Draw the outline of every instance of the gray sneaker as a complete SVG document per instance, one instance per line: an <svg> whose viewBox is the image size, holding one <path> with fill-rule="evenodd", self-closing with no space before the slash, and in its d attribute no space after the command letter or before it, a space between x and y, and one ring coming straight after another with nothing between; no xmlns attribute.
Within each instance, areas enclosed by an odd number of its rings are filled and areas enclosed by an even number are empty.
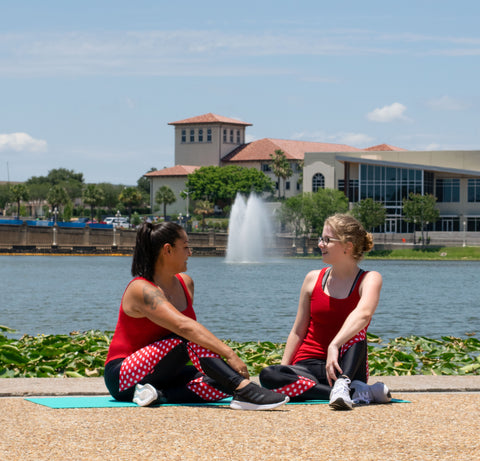
<svg viewBox="0 0 480 461"><path fill-rule="evenodd" d="M351 387L353 391L352 399L355 404L385 403L391 402L391 396L390 392L388 388L384 383L378 382L372 385L369 385L360 381L356 380L351 383Z"/></svg>
<svg viewBox="0 0 480 461"><path fill-rule="evenodd" d="M353 402L350 397L350 379L346 378L338 378L335 382L330 394L330 398L329 405L332 409L337 410L353 410Z"/></svg>
<svg viewBox="0 0 480 461"><path fill-rule="evenodd" d="M249 383L248 385L241 389L235 391L233 398L230 404L230 408L237 410L268 410L273 409L286 403L289 401L289 397L285 395L275 392L257 385L256 383Z"/></svg>

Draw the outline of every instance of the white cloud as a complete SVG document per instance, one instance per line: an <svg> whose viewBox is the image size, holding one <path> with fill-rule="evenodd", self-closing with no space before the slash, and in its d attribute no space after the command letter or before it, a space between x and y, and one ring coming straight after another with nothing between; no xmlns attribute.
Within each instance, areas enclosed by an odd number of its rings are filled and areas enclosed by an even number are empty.
<svg viewBox="0 0 480 461"><path fill-rule="evenodd" d="M467 109L470 105L469 103L450 97L445 95L445 96L427 101L427 105L434 110L445 111L462 111Z"/></svg>
<svg viewBox="0 0 480 461"><path fill-rule="evenodd" d="M18 152L41 152L45 151L47 147L47 142L44 140L32 138L29 134L25 133L17 132L18 133L0 134L0 151L4 151L11 150Z"/></svg>
<svg viewBox="0 0 480 461"><path fill-rule="evenodd" d="M337 136L339 143L345 144L356 147L364 147L369 145L373 142L375 138L365 134L361 133L339 133Z"/></svg>
<svg viewBox="0 0 480 461"><path fill-rule="evenodd" d="M395 102L393 104L379 108L377 108L367 114L367 118L372 121L384 123L391 122L397 120L409 120L404 114L407 108L402 103Z"/></svg>

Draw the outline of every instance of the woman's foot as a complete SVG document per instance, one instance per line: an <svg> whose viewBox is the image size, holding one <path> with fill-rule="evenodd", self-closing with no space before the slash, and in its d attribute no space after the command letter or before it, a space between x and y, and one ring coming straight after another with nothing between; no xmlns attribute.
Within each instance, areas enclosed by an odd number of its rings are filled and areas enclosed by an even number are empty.
<svg viewBox="0 0 480 461"><path fill-rule="evenodd" d="M152 385L148 384L143 385L137 384L135 388L134 396L133 398L133 402L140 406L148 406L153 404L157 402L159 396L157 391Z"/></svg>
<svg viewBox="0 0 480 461"><path fill-rule="evenodd" d="M288 396L261 387L254 383L249 383L249 384L235 391L230 406L232 409L243 410L268 410L273 409L286 403L290 400Z"/></svg>
<svg viewBox="0 0 480 461"><path fill-rule="evenodd" d="M351 382L350 379L339 377L335 382L330 394L330 398L329 405L332 409L337 410L353 410L353 402L350 396L350 388L349 386Z"/></svg>
<svg viewBox="0 0 480 461"><path fill-rule="evenodd" d="M374 383L373 385L369 385L363 382L355 380L351 383L351 387L353 391L352 399L355 404L385 403L389 403L391 400L391 396L390 392L388 388L384 383L380 382Z"/></svg>

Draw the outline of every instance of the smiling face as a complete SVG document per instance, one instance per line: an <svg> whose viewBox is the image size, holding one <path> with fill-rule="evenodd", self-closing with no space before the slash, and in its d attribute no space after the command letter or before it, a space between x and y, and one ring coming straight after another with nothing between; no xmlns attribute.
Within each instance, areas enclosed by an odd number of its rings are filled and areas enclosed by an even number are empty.
<svg viewBox="0 0 480 461"><path fill-rule="evenodd" d="M191 256L192 252L189 246L189 241L186 232L182 231L179 236L171 247L172 255L172 263L179 267L177 273L181 272L185 272L187 269L187 259Z"/></svg>
<svg viewBox="0 0 480 461"><path fill-rule="evenodd" d="M340 255L344 256L344 245L338 238L335 234L333 230L329 225L325 225L323 229L322 235L323 239L321 239L318 245L321 251L322 255L322 259L328 264L330 264L336 260ZM326 241L330 241L327 245Z"/></svg>

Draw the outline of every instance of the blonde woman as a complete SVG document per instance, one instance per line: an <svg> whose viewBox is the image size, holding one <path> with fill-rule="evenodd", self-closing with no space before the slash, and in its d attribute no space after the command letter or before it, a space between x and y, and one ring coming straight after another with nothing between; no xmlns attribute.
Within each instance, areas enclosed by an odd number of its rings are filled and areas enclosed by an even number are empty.
<svg viewBox="0 0 480 461"><path fill-rule="evenodd" d="M330 267L312 271L306 276L301 289L296 319L288 337L281 365L268 367L261 372L260 381L263 386L289 396L291 400L329 400L331 408L337 410L351 410L354 403L385 403L391 400L388 388L381 382L368 387L368 366L366 332L379 301L383 278L377 271L363 271L358 265L364 254L373 248L372 234L367 233L359 221L347 214L336 214L326 219L318 245L324 262Z"/></svg>

